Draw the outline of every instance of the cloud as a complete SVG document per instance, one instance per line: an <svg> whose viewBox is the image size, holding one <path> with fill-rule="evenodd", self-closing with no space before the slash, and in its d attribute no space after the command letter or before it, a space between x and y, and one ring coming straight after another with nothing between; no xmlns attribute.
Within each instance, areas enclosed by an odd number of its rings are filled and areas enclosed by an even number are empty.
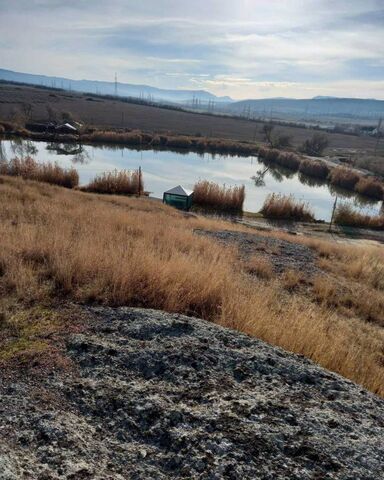
<svg viewBox="0 0 384 480"><path fill-rule="evenodd" d="M284 91L289 95L307 96L327 91L340 92L344 83L345 91L356 96L384 96L380 82L384 75L382 48L384 41L384 6L382 0L291 0L287 2L260 0L196 0L192 2L177 0L148 0L141 2L130 0L90 1L80 0L16 0L12 2L0 0L0 49L1 67L34 73L64 75L68 77L110 80L116 70L120 81L151 84L162 88L210 88L214 93L227 94L240 98L265 96Z"/></svg>

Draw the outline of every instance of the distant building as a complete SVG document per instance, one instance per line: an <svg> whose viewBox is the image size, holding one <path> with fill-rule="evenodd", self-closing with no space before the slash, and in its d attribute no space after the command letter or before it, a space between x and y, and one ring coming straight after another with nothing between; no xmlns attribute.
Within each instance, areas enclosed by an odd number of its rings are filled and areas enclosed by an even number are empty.
<svg viewBox="0 0 384 480"><path fill-rule="evenodd" d="M78 133L78 129L69 123L66 123L56 126L55 131L58 133L74 134Z"/></svg>
<svg viewBox="0 0 384 480"><path fill-rule="evenodd" d="M185 189L185 188L179 185L163 193L163 203L174 207L181 210L188 210L191 208L193 201L193 191Z"/></svg>

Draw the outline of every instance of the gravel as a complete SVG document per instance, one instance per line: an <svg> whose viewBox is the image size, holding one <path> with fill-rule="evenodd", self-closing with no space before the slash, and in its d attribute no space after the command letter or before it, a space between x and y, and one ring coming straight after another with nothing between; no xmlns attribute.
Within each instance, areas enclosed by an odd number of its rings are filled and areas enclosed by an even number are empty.
<svg viewBox="0 0 384 480"><path fill-rule="evenodd" d="M268 258L271 262L276 273L280 274L288 270L296 270L309 276L323 273L315 264L317 257L313 250L304 245L275 238L260 235L252 233L248 233L225 230L223 231L212 231L196 229L195 233L201 235L205 235L215 239L225 245L237 245L241 255L246 261L251 256L257 254Z"/></svg>

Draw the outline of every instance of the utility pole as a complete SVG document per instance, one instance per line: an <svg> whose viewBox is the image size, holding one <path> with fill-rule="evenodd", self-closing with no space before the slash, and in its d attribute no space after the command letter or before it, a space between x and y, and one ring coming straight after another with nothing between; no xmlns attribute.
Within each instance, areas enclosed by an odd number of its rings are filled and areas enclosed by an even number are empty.
<svg viewBox="0 0 384 480"><path fill-rule="evenodd" d="M114 91L115 98L116 97L118 96L118 92L117 77L117 73L115 73Z"/></svg>
<svg viewBox="0 0 384 480"><path fill-rule="evenodd" d="M382 118L380 118L378 122L377 131L377 139L375 147L374 154L376 156L380 140L381 134L381 130Z"/></svg>

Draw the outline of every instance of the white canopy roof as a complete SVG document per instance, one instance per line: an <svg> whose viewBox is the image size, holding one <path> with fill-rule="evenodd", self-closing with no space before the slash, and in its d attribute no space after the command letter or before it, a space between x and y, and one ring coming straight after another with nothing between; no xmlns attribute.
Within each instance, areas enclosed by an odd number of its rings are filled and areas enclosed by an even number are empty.
<svg viewBox="0 0 384 480"><path fill-rule="evenodd" d="M170 194L178 195L183 196L189 196L194 192L191 190L186 189L180 185L179 185L175 187L165 192L165 193Z"/></svg>

